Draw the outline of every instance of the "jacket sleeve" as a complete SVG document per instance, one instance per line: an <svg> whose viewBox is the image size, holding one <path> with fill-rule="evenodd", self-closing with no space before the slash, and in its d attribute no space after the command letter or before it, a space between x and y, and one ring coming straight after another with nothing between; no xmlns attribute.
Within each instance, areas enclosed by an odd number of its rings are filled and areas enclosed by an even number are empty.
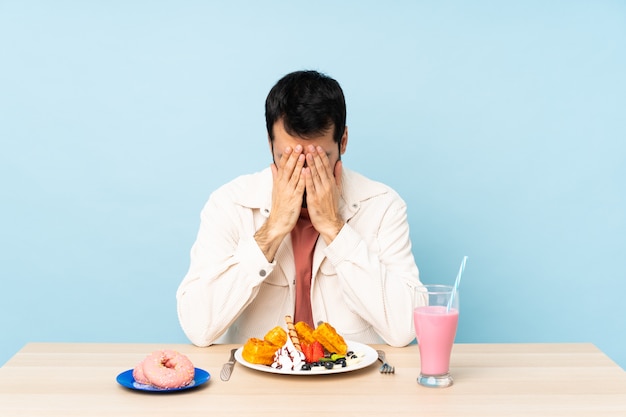
<svg viewBox="0 0 626 417"><path fill-rule="evenodd" d="M254 233L251 210L239 210L226 198L219 198L213 195L202 210L200 228L195 242L191 249L189 270L177 290L177 310L180 324L186 335L193 344L200 346L207 346L213 343L225 332L257 294L261 283L273 270L275 264L268 262L253 237ZM247 215L247 219L242 218Z"/></svg>
<svg viewBox="0 0 626 417"><path fill-rule="evenodd" d="M371 205L345 224L337 237L326 249L326 255L336 269L344 299L349 309L371 324L374 329L390 346L404 346L410 343L415 337L412 318L414 301L414 287L420 285L418 270L412 252L405 203L400 197L392 193L393 199Z"/></svg>

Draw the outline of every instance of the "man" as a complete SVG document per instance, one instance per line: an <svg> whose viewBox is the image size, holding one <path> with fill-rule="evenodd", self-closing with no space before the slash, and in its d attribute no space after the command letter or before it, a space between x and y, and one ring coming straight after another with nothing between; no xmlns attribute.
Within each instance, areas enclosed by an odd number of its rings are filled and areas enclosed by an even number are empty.
<svg viewBox="0 0 626 417"><path fill-rule="evenodd" d="M179 320L186 335L196 345L205 346L215 343L243 343L250 337L261 337L274 326L284 326L284 315L292 315L314 327L320 321L330 322L345 339L365 343L387 343L394 346L405 346L415 338L412 325L413 287L420 285L417 268L411 250L405 203L391 188L342 167L341 155L345 153L348 140L345 101L341 87L334 79L314 71L299 71L284 76L270 91L265 104L266 123L273 162L265 171L240 177L216 190L202 209L200 230L191 251L190 267L177 292Z"/></svg>

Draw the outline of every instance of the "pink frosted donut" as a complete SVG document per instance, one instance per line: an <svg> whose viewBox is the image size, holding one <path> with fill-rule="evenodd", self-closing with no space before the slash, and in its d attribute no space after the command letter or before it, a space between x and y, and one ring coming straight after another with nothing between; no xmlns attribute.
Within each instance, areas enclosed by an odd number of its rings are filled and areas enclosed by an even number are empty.
<svg viewBox="0 0 626 417"><path fill-rule="evenodd" d="M168 389L184 387L193 381L195 370L191 361L184 355L178 352L171 350L156 351L149 355L143 362L142 370L149 383L155 387Z"/></svg>
<svg viewBox="0 0 626 417"><path fill-rule="evenodd" d="M133 377L135 381L141 384L150 384L150 382L145 375L143 371L143 362L145 361L141 361L133 370Z"/></svg>

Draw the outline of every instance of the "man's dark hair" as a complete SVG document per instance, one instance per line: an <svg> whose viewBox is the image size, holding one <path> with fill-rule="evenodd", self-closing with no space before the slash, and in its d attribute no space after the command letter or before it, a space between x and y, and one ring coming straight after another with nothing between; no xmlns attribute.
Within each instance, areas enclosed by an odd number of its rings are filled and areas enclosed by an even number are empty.
<svg viewBox="0 0 626 417"><path fill-rule="evenodd" d="M339 144L345 129L346 121L346 108L344 95L338 81L316 71L297 71L286 75L277 82L268 94L265 105L265 112L267 131L272 142L274 138L273 125L282 118L286 132L293 136L305 138L324 133L333 128L333 140Z"/></svg>

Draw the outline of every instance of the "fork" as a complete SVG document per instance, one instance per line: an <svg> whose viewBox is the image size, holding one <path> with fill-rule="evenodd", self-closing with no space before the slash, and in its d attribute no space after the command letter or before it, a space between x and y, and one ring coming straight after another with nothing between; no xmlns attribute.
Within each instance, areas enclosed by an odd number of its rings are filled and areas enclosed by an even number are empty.
<svg viewBox="0 0 626 417"><path fill-rule="evenodd" d="M220 375L221 380L223 381L227 381L231 378L230 377L235 364L235 354L237 350L237 348L235 348L230 351L230 357L228 361L223 366Z"/></svg>
<svg viewBox="0 0 626 417"><path fill-rule="evenodd" d="M387 362L385 356L385 352L381 350L377 350L378 355L378 359L382 362L382 366L380 367L379 372L385 374L391 374L395 373L395 368Z"/></svg>

